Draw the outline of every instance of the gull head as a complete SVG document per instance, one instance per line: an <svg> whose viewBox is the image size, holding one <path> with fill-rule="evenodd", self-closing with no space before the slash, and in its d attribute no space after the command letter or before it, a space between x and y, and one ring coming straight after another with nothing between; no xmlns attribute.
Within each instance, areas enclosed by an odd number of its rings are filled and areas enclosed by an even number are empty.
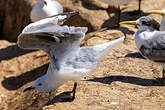
<svg viewBox="0 0 165 110"><path fill-rule="evenodd" d="M58 14L63 13L63 8L62 6L58 1L54 0L37 0L36 4L34 5L31 11L30 16L31 20L34 22L48 17Z"/></svg>
<svg viewBox="0 0 165 110"><path fill-rule="evenodd" d="M47 0L37 0L37 3L44 6L45 5L47 5Z"/></svg>
<svg viewBox="0 0 165 110"><path fill-rule="evenodd" d="M140 30L150 31L159 30L160 26L160 24L155 20L151 17L147 16L142 16L144 17L141 17L135 21L124 21L119 23L122 24L127 24L134 25L138 26Z"/></svg>
<svg viewBox="0 0 165 110"><path fill-rule="evenodd" d="M50 86L48 84L47 76L43 76L39 78L38 78L32 86L25 89L24 88L24 92L35 89L46 92L50 92L51 90L50 91Z"/></svg>

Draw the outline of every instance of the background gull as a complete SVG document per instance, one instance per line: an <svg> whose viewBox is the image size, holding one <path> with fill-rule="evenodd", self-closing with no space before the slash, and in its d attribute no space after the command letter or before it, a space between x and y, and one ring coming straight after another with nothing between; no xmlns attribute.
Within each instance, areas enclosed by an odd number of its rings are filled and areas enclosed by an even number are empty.
<svg viewBox="0 0 165 110"><path fill-rule="evenodd" d="M50 92L56 89L68 81L71 80L75 81L73 90L72 91L73 95L72 99L74 99L77 85L77 81L79 81L81 77L84 77L96 69L96 68L99 64L99 61L107 54L118 44L124 41L125 37L124 36L120 38L110 42L105 43L100 45L88 47L80 47L80 43L84 38L87 31L87 27L74 27L62 26L56 25L57 17L62 18L64 19L59 21L64 21L65 18L66 20L66 14L62 15L60 14L53 17L44 19L37 22L31 24L27 26L19 36L18 39L18 43L19 47L26 49L40 49L44 50L47 54L50 60L50 64L48 69L46 75L43 76L37 79L34 84L30 87L24 90L25 91L33 89L36 89L47 92ZM68 16L70 16L70 13L68 13Z"/></svg>
<svg viewBox="0 0 165 110"><path fill-rule="evenodd" d="M165 31L165 9L161 10L152 10L147 13L156 14L158 14L162 16L162 20L160 24L160 31Z"/></svg>
<svg viewBox="0 0 165 110"><path fill-rule="evenodd" d="M30 16L31 20L34 22L42 19L45 18L58 14L63 13L63 8L61 4L56 0L37 0L36 4L33 6Z"/></svg>
<svg viewBox="0 0 165 110"><path fill-rule="evenodd" d="M163 74L162 79L165 80L165 32L163 31L159 31L160 26L158 22L152 18L147 16L144 16L135 21L127 21L119 23L121 24L128 24L139 25L139 29L136 33L135 37L135 41L136 45L140 52L144 57L149 59L162 65L163 66L163 70L162 72Z"/></svg>

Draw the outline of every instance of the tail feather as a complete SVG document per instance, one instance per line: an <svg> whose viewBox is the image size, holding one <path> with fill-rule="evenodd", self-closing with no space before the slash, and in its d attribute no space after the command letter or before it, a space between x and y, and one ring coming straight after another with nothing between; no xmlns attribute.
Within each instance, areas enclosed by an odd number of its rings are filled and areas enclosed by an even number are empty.
<svg viewBox="0 0 165 110"><path fill-rule="evenodd" d="M90 73L96 69L98 65L100 60L106 55L116 46L117 46L117 44L121 43L125 40L125 36L124 36L120 38L106 43L100 45L87 47L81 47L81 48L75 58L76 59L76 63L74 65L78 68L81 68L81 71L82 72L76 72L78 73L82 75L82 76L86 76L89 72ZM79 70L80 70L80 69L77 69Z"/></svg>
<svg viewBox="0 0 165 110"><path fill-rule="evenodd" d="M119 44L123 42L124 42L125 38L125 36L122 37L117 39L103 44L95 46L94 49L96 53L96 55L100 58L101 56L101 58L107 54L111 51L112 51L113 47L114 48Z"/></svg>

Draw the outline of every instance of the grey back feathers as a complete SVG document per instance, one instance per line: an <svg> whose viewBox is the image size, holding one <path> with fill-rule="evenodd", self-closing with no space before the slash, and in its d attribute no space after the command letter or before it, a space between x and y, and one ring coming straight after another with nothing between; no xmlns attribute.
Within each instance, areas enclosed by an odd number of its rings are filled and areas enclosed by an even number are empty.
<svg viewBox="0 0 165 110"><path fill-rule="evenodd" d="M152 36L149 40L148 38L146 42L147 43L146 45L142 45L140 49L139 49L143 55L152 60L160 62L165 62L165 53L164 55L165 51L165 33L160 31L158 31L154 33L153 38ZM146 46L147 45L149 46Z"/></svg>

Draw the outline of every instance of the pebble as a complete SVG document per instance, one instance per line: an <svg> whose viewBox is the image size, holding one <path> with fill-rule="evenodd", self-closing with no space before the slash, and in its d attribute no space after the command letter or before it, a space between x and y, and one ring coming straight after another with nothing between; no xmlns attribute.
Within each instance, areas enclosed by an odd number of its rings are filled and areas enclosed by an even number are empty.
<svg viewBox="0 0 165 110"><path fill-rule="evenodd" d="M0 98L6 98L8 96L5 94L0 94Z"/></svg>

